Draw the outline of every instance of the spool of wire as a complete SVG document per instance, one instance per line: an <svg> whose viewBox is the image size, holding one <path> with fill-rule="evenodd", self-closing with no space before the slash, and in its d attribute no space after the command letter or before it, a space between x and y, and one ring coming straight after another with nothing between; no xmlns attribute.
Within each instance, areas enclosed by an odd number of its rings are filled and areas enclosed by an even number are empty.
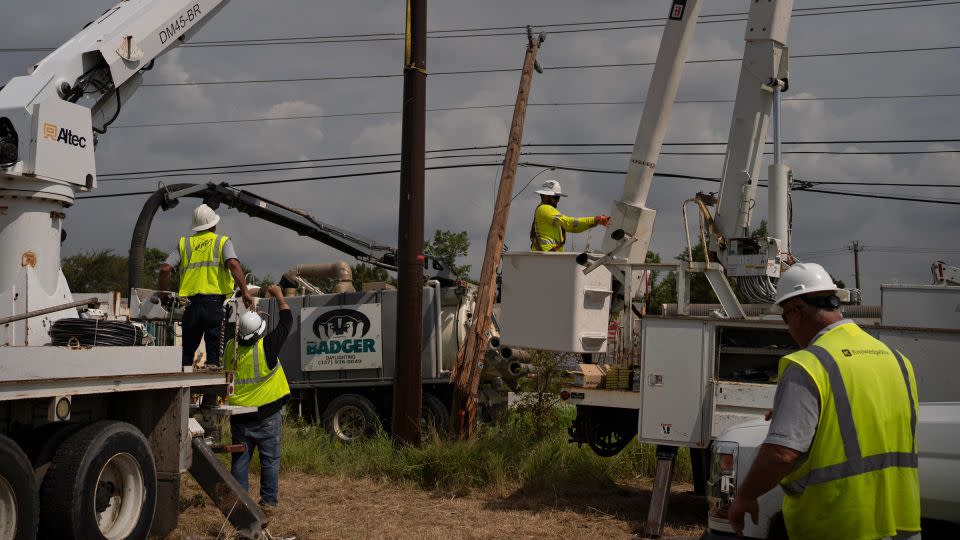
<svg viewBox="0 0 960 540"><path fill-rule="evenodd" d="M54 322L49 332L53 345L64 346L78 345L83 346L140 346L145 344L145 333L142 327L125 321L71 318L64 318Z"/></svg>

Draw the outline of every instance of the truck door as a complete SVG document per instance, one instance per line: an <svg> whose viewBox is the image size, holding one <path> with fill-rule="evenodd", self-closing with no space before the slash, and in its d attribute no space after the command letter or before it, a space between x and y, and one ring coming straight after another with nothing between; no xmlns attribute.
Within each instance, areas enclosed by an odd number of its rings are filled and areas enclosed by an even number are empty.
<svg viewBox="0 0 960 540"><path fill-rule="evenodd" d="M639 438L642 442L680 446L706 447L709 441L711 385L709 360L713 345L713 332L708 332L705 321L648 317L642 323L642 403L639 422Z"/></svg>

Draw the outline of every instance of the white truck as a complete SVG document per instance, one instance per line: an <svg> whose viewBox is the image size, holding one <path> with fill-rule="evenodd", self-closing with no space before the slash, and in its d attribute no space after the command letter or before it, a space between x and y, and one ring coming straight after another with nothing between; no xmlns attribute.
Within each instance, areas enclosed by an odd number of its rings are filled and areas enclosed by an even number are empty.
<svg viewBox="0 0 960 540"><path fill-rule="evenodd" d="M180 347L150 345L142 326L127 322L82 318L77 310L89 301L74 301L60 267L62 224L78 193L96 189L95 135L104 133L159 56L193 37L225 4L227 0L124 0L94 19L75 36L31 68L28 75L14 78L0 89L0 539L64 538L89 539L138 539L169 534L177 525L180 475L189 470L244 538L264 538L265 515L227 472L203 437L204 431L191 416L196 412L203 418L237 411L212 407L229 390L223 371L196 371L181 367Z"/></svg>
<svg viewBox="0 0 960 540"><path fill-rule="evenodd" d="M612 352L619 359L614 384L569 386L562 389L561 398L577 407L577 416L570 430L572 442L589 445L600 455L614 455L634 438L657 445L658 464L644 532L649 538L661 535L678 447L691 448L696 491L705 495L710 444L729 428L761 418L772 407L778 359L796 347L772 302L780 272L797 259L790 251L789 192L792 172L781 161L780 96L789 86L786 39L793 5L791 0L750 1L743 57L719 193L699 193L682 203L685 230L688 205L695 206L704 260L695 262L690 233L686 230L688 260L675 265L644 264L656 212L644 206L702 0L672 0L621 196L614 204L601 252L576 254L507 253L504 257L501 321L502 339L506 345L588 354ZM955 288L939 286L935 289L885 287L882 308L849 305L846 315L863 323L869 331L904 352L924 376L919 389L924 399L958 401L955 383L938 375L948 371L960 338L960 312L955 311ZM632 304L643 276L650 270L677 270L678 300L661 316L643 316ZM773 122L773 162L767 169L769 238L750 238L750 227L770 118ZM703 272L721 304L710 307L690 305L690 275ZM616 351L609 350L608 320L612 309L624 334ZM859 290L842 291L845 304L859 304Z"/></svg>

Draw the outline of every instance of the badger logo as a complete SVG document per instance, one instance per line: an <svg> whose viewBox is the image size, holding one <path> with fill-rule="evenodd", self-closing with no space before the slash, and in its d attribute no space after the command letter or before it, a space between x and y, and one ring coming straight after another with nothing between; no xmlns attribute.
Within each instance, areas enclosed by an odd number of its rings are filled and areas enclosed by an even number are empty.
<svg viewBox="0 0 960 540"><path fill-rule="evenodd" d="M371 324L369 318L364 314L358 311L349 309L338 309L324 313L315 320L313 327L314 334L321 339L341 339L360 338L366 335L370 330Z"/></svg>

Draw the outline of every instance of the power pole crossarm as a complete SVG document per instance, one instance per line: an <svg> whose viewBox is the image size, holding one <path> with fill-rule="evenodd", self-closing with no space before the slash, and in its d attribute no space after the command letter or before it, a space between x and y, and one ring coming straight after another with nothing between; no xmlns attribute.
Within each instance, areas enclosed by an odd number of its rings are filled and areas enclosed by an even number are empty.
<svg viewBox="0 0 960 540"><path fill-rule="evenodd" d="M496 270L500 263L515 177L519 159L525 116L538 50L545 37L542 32L535 38L528 26L528 42L499 186L493 216L488 234L477 297L474 320L465 342L458 352L458 357L451 376L454 386L451 420L452 432L462 438L469 438L472 434L476 418L476 400L480 379L480 364L487 347L486 334L490 331L492 312L496 288Z"/></svg>

